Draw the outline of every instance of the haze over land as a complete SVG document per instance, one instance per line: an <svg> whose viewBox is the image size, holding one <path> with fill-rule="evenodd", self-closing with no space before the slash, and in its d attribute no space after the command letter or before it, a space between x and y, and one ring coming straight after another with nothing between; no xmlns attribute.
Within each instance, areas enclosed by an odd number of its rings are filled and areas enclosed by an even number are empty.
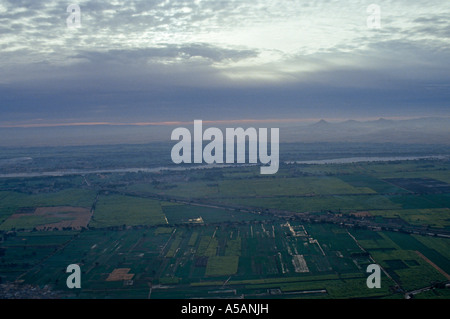
<svg viewBox="0 0 450 319"><path fill-rule="evenodd" d="M392 120L382 119L366 121L349 120L345 121L332 121L321 120L313 123L308 122L291 120L281 121L248 121L208 122L204 123L204 128L211 126L222 128L231 127L280 127L280 143L290 142L308 143L321 142L391 143L420 144L443 144L448 145L450 141L450 118L419 118L406 120ZM145 125L111 125L107 124L35 127L0 127L0 146L52 146L75 145L126 144L135 144L157 142L176 143L170 140L171 133L174 128L181 126L193 130L193 123L185 122L181 123L157 125L153 124Z"/></svg>

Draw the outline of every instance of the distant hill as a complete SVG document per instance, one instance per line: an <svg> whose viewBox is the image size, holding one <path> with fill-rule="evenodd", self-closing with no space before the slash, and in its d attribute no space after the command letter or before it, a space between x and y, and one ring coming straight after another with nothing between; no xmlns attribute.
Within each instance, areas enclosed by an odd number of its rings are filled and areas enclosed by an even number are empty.
<svg viewBox="0 0 450 319"><path fill-rule="evenodd" d="M318 122L313 124L314 127L320 127L324 128L328 126L330 123L323 119L322 119Z"/></svg>
<svg viewBox="0 0 450 319"><path fill-rule="evenodd" d="M284 128L280 133L282 139L287 142L366 142L381 143L386 142L401 143L450 144L450 118L419 118L421 119L399 120L380 119L371 121L361 121L351 120L340 122L327 122L323 120L310 125L294 125Z"/></svg>

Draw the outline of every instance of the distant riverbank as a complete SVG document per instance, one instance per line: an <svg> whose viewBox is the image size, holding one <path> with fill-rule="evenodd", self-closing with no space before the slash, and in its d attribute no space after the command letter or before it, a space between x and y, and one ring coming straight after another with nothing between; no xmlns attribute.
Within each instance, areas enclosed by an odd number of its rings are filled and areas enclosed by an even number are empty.
<svg viewBox="0 0 450 319"><path fill-rule="evenodd" d="M192 169L206 169L232 167L249 166L258 165L260 164L234 164L230 165L222 164L205 164L207 165L187 166L172 166L148 168L129 168L107 169L96 169L92 170L74 169L40 172L10 173L0 174L0 178L18 178L41 177L55 177L71 175L105 174L112 173L136 173L140 172L149 173L156 173L167 170L172 171L180 171ZM301 161L289 161L284 164L326 165L324 164L344 164L362 162L383 162L409 160L436 159L445 159L450 157L448 156L436 155L434 156L403 156L381 157L356 157Z"/></svg>
<svg viewBox="0 0 450 319"><path fill-rule="evenodd" d="M319 160L299 161L295 161L285 162L288 164L309 164L313 165L334 164L344 164L362 162L378 162L395 161L410 160L433 159L445 159L450 157L446 156L436 155L438 156L403 156L381 157L355 157L345 158L327 159Z"/></svg>

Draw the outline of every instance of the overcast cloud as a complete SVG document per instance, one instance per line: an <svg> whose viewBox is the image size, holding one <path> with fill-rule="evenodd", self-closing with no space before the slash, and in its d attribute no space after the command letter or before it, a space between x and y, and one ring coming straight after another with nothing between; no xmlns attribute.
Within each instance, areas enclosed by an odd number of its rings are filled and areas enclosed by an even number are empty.
<svg viewBox="0 0 450 319"><path fill-rule="evenodd" d="M327 1L270 0L184 1L72 1L0 0L0 124L96 122L103 121L119 122L213 120L251 118L349 118L385 116L448 116L450 108L450 2L441 0ZM75 29L66 27L67 7L72 2L81 7L81 28ZM367 8L373 2L381 7L381 29L367 28Z"/></svg>

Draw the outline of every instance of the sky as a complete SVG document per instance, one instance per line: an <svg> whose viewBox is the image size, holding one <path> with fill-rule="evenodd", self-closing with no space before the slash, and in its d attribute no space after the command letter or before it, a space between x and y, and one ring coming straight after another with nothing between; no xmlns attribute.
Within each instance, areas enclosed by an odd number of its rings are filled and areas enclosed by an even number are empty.
<svg viewBox="0 0 450 319"><path fill-rule="evenodd" d="M0 127L57 125L161 123L199 119L213 121L253 119L259 120L278 119L338 119L405 118L425 116L450 116L450 1L382 0L359 1L241 0L140 1L122 0L108 1L0 0ZM71 14L66 10L71 3L80 7L80 28L71 27L76 20L66 21ZM379 28L372 28L374 12L367 9L373 3L380 9Z"/></svg>

